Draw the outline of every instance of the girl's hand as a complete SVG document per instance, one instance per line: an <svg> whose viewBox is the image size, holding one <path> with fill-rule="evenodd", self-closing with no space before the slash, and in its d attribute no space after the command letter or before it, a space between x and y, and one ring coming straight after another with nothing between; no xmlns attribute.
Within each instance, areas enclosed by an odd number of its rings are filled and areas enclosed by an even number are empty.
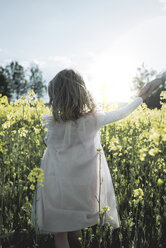
<svg viewBox="0 0 166 248"><path fill-rule="evenodd" d="M160 78L164 80L162 81L165 82L166 80L166 71L164 70L162 70L156 77L156 78Z"/></svg>
<svg viewBox="0 0 166 248"><path fill-rule="evenodd" d="M162 78L157 78L152 81L146 84L140 91L138 95L140 98L141 96L144 101L147 97L150 97L153 91L157 89L160 85L161 84L162 84L164 79Z"/></svg>
<svg viewBox="0 0 166 248"><path fill-rule="evenodd" d="M160 72L156 77L156 79L146 84L140 91L138 96L142 97L144 101L147 97L150 97L153 91L157 89L160 85L166 81L166 71L165 71Z"/></svg>

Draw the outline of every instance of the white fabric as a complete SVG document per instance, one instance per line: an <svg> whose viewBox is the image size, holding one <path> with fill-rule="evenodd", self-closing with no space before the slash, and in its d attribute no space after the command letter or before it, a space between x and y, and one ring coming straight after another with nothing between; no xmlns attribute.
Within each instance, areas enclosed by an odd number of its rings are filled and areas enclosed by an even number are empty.
<svg viewBox="0 0 166 248"><path fill-rule="evenodd" d="M95 197L99 198L99 166L101 166L101 177L103 181L101 185L100 206L109 206L110 208L106 215L105 223L109 223L115 228L120 227L120 219L118 214L116 200L112 180L108 166L100 140L100 128L103 126L121 119L128 115L138 107L143 101L141 97L137 97L133 102L122 108L114 111L106 112L97 112L82 117L75 121L68 121L59 123L54 121L52 115L42 116L43 124L48 130L45 139L47 147L42 158L41 167L44 171L44 188L39 187L39 183L34 195L31 217L31 223L35 226L36 230L39 234L62 232L78 230L97 224L99 215L99 205ZM101 165L97 149L99 148L101 148ZM35 220L35 212L36 214L36 223Z"/></svg>

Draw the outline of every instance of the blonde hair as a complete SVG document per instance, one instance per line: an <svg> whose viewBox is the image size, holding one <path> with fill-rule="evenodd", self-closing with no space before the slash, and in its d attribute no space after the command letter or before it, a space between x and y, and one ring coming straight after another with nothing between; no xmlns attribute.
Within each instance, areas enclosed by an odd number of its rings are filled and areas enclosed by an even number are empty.
<svg viewBox="0 0 166 248"><path fill-rule="evenodd" d="M90 93L87 89L83 79L79 73L71 69L70 70L66 69L61 71L49 82L48 88L48 92L50 100L49 99L49 104L52 108L52 112L55 121L66 121L71 120L75 121L83 115L95 112L96 108L96 105L93 98Z"/></svg>

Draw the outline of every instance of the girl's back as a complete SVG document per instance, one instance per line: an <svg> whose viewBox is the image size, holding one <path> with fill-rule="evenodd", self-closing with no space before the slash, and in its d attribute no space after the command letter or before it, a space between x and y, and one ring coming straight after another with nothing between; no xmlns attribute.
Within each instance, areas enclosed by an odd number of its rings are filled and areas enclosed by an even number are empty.
<svg viewBox="0 0 166 248"><path fill-rule="evenodd" d="M57 75L50 83L48 88L50 99L50 103L52 107L52 115L42 116L43 125L47 128L47 134L45 138L45 142L47 146L41 162L41 167L44 171L44 187L36 189L33 205L33 209L31 218L31 222L38 227L40 233L44 233L67 232L82 229L97 224L99 220L99 212L102 206L107 206L110 208L106 213L106 217L105 222L109 223L115 228L120 227L120 221L117 209L115 194L110 173L100 140L100 128L114 121L121 119L130 113L142 103L142 98L138 97L130 104L119 110L106 113L98 111L93 99L86 87L83 80L78 74L71 70L64 70ZM103 178L100 195L99 197L100 177ZM37 223L34 222L35 210L37 215ZM96 149L101 149L100 155ZM100 197L100 209L98 201Z"/></svg>

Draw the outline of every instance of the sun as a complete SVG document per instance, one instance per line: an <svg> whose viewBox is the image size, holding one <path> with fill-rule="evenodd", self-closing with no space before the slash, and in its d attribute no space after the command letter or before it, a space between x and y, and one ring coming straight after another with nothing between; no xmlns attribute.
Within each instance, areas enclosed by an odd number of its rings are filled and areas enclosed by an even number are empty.
<svg viewBox="0 0 166 248"><path fill-rule="evenodd" d="M95 60L90 69L91 79L88 84L89 87L93 95L100 101L102 101L104 97L108 103L113 102L129 102L132 95L131 88L132 81L136 70L136 63L132 55L127 52L118 51L110 51L112 52L107 51L98 56Z"/></svg>

